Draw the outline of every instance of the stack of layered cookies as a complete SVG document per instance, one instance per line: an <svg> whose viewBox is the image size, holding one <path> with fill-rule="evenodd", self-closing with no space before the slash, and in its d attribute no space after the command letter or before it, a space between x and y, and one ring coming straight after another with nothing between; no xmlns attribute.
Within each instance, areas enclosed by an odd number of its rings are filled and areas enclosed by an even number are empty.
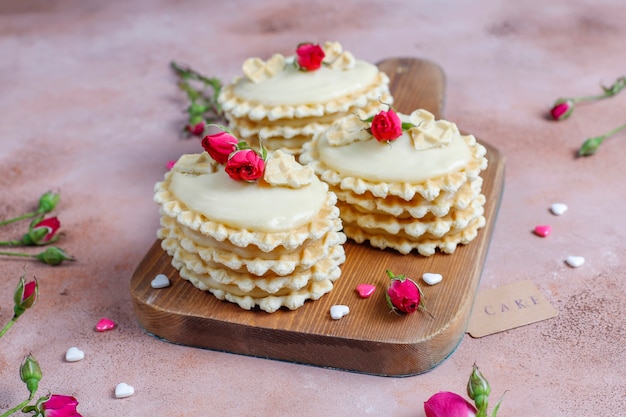
<svg viewBox="0 0 626 417"><path fill-rule="evenodd" d="M424 109L402 116L402 134L392 141L380 141L372 135L371 122L374 115L390 107L389 78L374 65L356 59L337 43L328 43L323 46L326 64L316 71L303 71L292 64L294 58L276 54L267 61L252 57L243 64L243 75L224 87L220 100L234 136L255 148L268 150L263 176L254 182L234 181L208 153L183 155L162 182L156 183L154 200L160 205L161 225L158 235L180 276L199 288L248 310L257 307L266 312L274 312L283 307L293 310L328 293L341 274L340 266L345 260L344 245L346 238L381 249L392 249L404 254L415 252L427 257L437 252L453 253L458 245L470 243L485 224L481 171L487 167L486 149L471 135L461 134L455 124L435 118Z"/></svg>

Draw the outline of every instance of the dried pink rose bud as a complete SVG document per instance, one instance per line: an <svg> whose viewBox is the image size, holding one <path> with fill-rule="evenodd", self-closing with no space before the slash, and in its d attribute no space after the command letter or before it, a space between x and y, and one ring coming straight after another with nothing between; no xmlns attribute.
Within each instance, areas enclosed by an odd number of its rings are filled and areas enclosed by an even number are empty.
<svg viewBox="0 0 626 417"><path fill-rule="evenodd" d="M82 417L77 411L78 402L75 397L64 395L52 394L49 399L41 404L41 411L44 417Z"/></svg>
<svg viewBox="0 0 626 417"><path fill-rule="evenodd" d="M322 48L318 44L308 43L302 43L298 45L296 50L297 66L302 70L309 71L313 71L318 69L321 67L323 59L325 58L325 54Z"/></svg>
<svg viewBox="0 0 626 417"><path fill-rule="evenodd" d="M402 121L392 108L387 111L381 111L373 117L371 125L371 133L378 142L393 141L402 135Z"/></svg>
<svg viewBox="0 0 626 417"><path fill-rule="evenodd" d="M477 411L475 407L461 396L451 392L443 391L435 394L428 399L424 404L424 409L427 417L475 417Z"/></svg>
<svg viewBox="0 0 626 417"><path fill-rule="evenodd" d="M403 275L396 275L390 270L386 270L387 274L391 280L389 285L385 294L388 305L394 311L407 314L413 313L421 307L423 308L422 294L418 285L412 280L407 278Z"/></svg>
<svg viewBox="0 0 626 417"><path fill-rule="evenodd" d="M244 149L234 153L227 161L225 169L226 173L234 180L241 180L251 182L256 180L262 177L265 169L265 162L262 156L252 149Z"/></svg>
<svg viewBox="0 0 626 417"><path fill-rule="evenodd" d="M227 132L222 131L214 134L205 136L202 140L202 146L207 153L216 161L220 164L226 164L230 155L237 149L238 139Z"/></svg>
<svg viewBox="0 0 626 417"><path fill-rule="evenodd" d="M574 101L570 99L558 99L550 110L550 114L553 119L557 121L561 121L566 119L573 113L574 109Z"/></svg>
<svg viewBox="0 0 626 417"><path fill-rule="evenodd" d="M61 225L57 217L51 217L37 222L34 226L30 227L28 232L23 236L20 243L24 245L43 245L55 242L58 238L56 234Z"/></svg>

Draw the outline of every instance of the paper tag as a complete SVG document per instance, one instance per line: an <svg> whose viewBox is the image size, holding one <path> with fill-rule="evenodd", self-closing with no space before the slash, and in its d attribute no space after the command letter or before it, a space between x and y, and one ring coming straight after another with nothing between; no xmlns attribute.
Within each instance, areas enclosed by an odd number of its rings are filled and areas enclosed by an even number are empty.
<svg viewBox="0 0 626 417"><path fill-rule="evenodd" d="M473 337L478 338L528 324L557 316L558 312L539 291L535 284L529 280L518 281L493 289L487 289L479 292L475 300L467 331Z"/></svg>

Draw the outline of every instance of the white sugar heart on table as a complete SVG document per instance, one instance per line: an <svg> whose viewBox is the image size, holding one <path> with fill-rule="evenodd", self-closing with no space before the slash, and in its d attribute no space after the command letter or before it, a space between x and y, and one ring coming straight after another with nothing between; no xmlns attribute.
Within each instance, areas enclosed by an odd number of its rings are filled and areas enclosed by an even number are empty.
<svg viewBox="0 0 626 417"><path fill-rule="evenodd" d="M66 361L70 362L74 362L79 361L83 359L85 355L83 351L76 347L72 347L67 350L65 357Z"/></svg>
<svg viewBox="0 0 626 417"><path fill-rule="evenodd" d="M575 268L579 267L583 265L585 261L584 257L580 256L568 256L566 259L566 263L570 266Z"/></svg>
<svg viewBox="0 0 626 417"><path fill-rule="evenodd" d="M441 274L435 273L423 273L422 278L426 283L430 285L434 285L442 281L443 278Z"/></svg>
<svg viewBox="0 0 626 417"><path fill-rule="evenodd" d="M553 203L550 208L550 211L555 215L559 215L559 216L563 214L568 210L568 206L566 204L562 203Z"/></svg>
<svg viewBox="0 0 626 417"><path fill-rule="evenodd" d="M126 383L123 382L118 384L117 385L115 389L115 397L118 398L125 398L130 396L134 394L134 388Z"/></svg>
<svg viewBox="0 0 626 417"><path fill-rule="evenodd" d="M169 286L170 285L170 281L168 277L164 274L158 274L151 282L151 287L157 289L165 288Z"/></svg>
<svg viewBox="0 0 626 417"><path fill-rule="evenodd" d="M349 313L349 307L346 305L332 305L330 309L330 314L333 319L337 320L343 317Z"/></svg>

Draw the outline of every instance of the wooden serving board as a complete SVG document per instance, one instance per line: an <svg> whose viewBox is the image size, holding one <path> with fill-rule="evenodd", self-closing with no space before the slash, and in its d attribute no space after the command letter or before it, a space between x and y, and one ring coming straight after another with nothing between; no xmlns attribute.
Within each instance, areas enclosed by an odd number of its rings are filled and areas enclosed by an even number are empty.
<svg viewBox="0 0 626 417"><path fill-rule="evenodd" d="M210 293L198 290L188 281L181 279L170 263L170 257L160 248L160 240L154 243L132 276L130 289L137 319L147 332L173 343L266 358L385 376L406 376L426 372L440 363L452 353L463 337L470 315L497 214L504 179L504 160L496 149L481 141L488 150L489 168L483 172L484 184L486 225L470 245L458 247L452 255L438 253L428 258L418 254L402 255L392 250L383 251L349 241L345 246L347 260L342 266L342 275L331 292L316 301L308 301L297 311L281 310L271 314L258 310L246 311L231 303L217 300ZM383 61L378 66L390 76L395 109L407 114L418 108L425 108L440 118L443 107L445 84L444 74L436 64L420 59L400 58ZM427 307L434 318L421 312L403 316L390 312L383 295L388 282L386 269L415 278L423 290ZM334 304L348 304L350 313L338 321L330 318L329 309ZM375 284L377 288L373 296L367 299L360 298L355 289L359 283ZM433 286L426 285L419 279L424 272L442 273L443 282ZM163 289L151 289L151 280L162 272L170 278L171 286Z"/></svg>

